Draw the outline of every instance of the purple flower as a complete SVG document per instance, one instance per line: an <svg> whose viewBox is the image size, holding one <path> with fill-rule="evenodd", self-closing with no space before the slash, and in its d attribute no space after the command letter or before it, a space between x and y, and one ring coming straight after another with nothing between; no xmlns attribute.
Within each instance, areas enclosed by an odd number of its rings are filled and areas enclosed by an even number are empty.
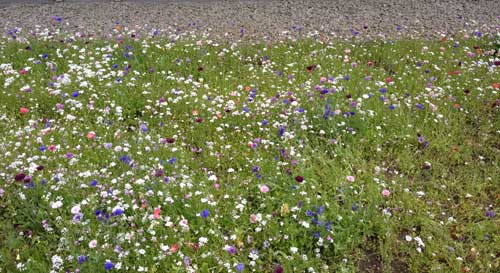
<svg viewBox="0 0 500 273"><path fill-rule="evenodd" d="M275 273L283 273L284 271L283 267L282 266L278 264L275 269L274 272Z"/></svg>
<svg viewBox="0 0 500 273"><path fill-rule="evenodd" d="M233 255L237 253L237 248L233 246L226 245L224 249L230 254Z"/></svg>
<svg viewBox="0 0 500 273"><path fill-rule="evenodd" d="M191 265L191 261L189 257L187 256L185 256L184 259L184 263L186 267L189 267Z"/></svg>
<svg viewBox="0 0 500 273"><path fill-rule="evenodd" d="M51 20L56 22L58 23L61 23L63 19L62 17L58 16L53 16L52 15Z"/></svg>
<svg viewBox="0 0 500 273"><path fill-rule="evenodd" d="M490 210L486 211L486 217L491 218L495 217L496 215L496 214L493 210Z"/></svg>
<svg viewBox="0 0 500 273"><path fill-rule="evenodd" d="M242 263L238 263L240 264L236 265L236 268L237 272L241 273L244 269L245 265Z"/></svg>
<svg viewBox="0 0 500 273"><path fill-rule="evenodd" d="M82 213L78 213L74 215L73 218L73 222L75 223L79 223L83 217L83 214Z"/></svg>
<svg viewBox="0 0 500 273"><path fill-rule="evenodd" d="M15 175L15 181L19 182L25 180L23 179L27 176L23 173L19 173Z"/></svg>

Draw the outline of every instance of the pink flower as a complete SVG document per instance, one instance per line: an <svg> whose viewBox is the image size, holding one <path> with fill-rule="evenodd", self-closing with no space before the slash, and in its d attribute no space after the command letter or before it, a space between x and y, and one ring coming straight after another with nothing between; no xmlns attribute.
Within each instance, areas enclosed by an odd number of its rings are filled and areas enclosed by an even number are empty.
<svg viewBox="0 0 500 273"><path fill-rule="evenodd" d="M346 177L347 181L352 182L356 181L355 180L355 177L353 176L348 176Z"/></svg>
<svg viewBox="0 0 500 273"><path fill-rule="evenodd" d="M180 249L179 244L175 243L170 246L170 250L172 253L176 253L179 249L179 247Z"/></svg>
<svg viewBox="0 0 500 273"><path fill-rule="evenodd" d="M385 189L382 191L382 195L385 197L388 197L391 193L389 190Z"/></svg>
<svg viewBox="0 0 500 273"><path fill-rule="evenodd" d="M20 111L21 114L25 114L29 112L29 109L25 107L21 107L19 111Z"/></svg>
<svg viewBox="0 0 500 273"><path fill-rule="evenodd" d="M260 188L260 192L265 193L269 192L269 187L266 185L261 185Z"/></svg>
<svg viewBox="0 0 500 273"><path fill-rule="evenodd" d="M249 218L251 223L256 223L257 221L257 216L255 214L251 214Z"/></svg>
<svg viewBox="0 0 500 273"><path fill-rule="evenodd" d="M87 134L87 138L90 139L94 139L95 135L95 132L90 132Z"/></svg>
<svg viewBox="0 0 500 273"><path fill-rule="evenodd" d="M89 248L95 248L97 245L97 240L93 240L89 242Z"/></svg>
<svg viewBox="0 0 500 273"><path fill-rule="evenodd" d="M161 211L161 209L159 208L155 208L154 211L154 219L159 219Z"/></svg>
<svg viewBox="0 0 500 273"><path fill-rule="evenodd" d="M24 75L26 74L26 70L25 69L21 69L19 72L19 74Z"/></svg>

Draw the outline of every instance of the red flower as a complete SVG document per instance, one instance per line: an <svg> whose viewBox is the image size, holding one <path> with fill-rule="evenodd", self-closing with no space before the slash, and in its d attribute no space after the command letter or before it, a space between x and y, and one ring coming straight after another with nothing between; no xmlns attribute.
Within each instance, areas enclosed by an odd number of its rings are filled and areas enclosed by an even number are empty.
<svg viewBox="0 0 500 273"><path fill-rule="evenodd" d="M317 65L311 65L306 67L308 73L311 73L316 69Z"/></svg>

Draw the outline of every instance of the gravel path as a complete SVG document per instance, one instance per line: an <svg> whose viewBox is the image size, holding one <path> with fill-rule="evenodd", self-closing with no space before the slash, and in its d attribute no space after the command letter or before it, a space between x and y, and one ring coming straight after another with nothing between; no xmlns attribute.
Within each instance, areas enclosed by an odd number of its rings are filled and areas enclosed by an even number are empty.
<svg viewBox="0 0 500 273"><path fill-rule="evenodd" d="M221 0L149 1L145 0L114 2L110 0L93 1L89 0L67 0L61 3L55 3L51 0L21 0L16 2L0 0L0 25L5 29L20 27L24 29L32 29L37 25L44 27L50 26L50 17L55 15L63 17L66 27L107 33L117 21L127 26L141 25L148 29L173 27L183 30L195 29L200 30L210 29L212 34L223 34L228 32L238 36L243 28L244 35L277 36L285 30L306 32L315 30L332 35L350 35L357 32L362 32L373 37L379 35L425 36L438 32L455 33L465 29L470 31L479 30L485 32L499 29L500 21L500 4L498 0L354 0L325 0L315 1L301 0L243 0L239 1Z"/></svg>

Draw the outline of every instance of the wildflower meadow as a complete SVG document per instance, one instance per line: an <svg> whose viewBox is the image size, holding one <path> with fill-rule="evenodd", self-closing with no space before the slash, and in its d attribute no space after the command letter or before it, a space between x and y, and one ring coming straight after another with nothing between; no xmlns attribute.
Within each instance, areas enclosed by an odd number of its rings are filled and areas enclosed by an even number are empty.
<svg viewBox="0 0 500 273"><path fill-rule="evenodd" d="M292 33L282 39L249 38L242 31L230 37L215 38L208 33L195 33L113 24L102 36L62 28L63 17L52 17L52 28L10 29L0 41L0 272L8 272L276 272L500 272L500 34L476 30L428 38L363 39L361 32L345 38L327 38L316 33Z"/></svg>

